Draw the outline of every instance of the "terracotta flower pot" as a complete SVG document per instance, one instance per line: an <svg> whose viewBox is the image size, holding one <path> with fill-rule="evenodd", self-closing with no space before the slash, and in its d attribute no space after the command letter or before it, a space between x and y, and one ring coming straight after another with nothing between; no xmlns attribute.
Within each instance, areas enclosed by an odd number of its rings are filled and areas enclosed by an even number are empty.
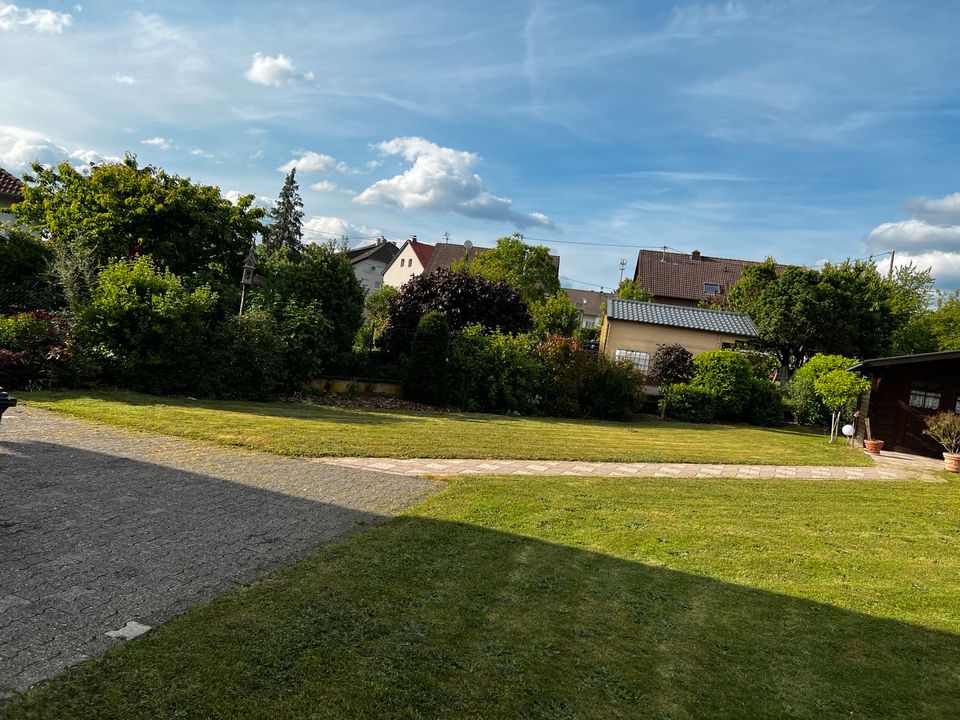
<svg viewBox="0 0 960 720"><path fill-rule="evenodd" d="M944 452L943 454L946 470L952 472L960 472L960 454L957 454Z"/></svg>
<svg viewBox="0 0 960 720"><path fill-rule="evenodd" d="M864 441L864 445L867 452L874 454L879 454L884 444L884 440L872 440L868 439Z"/></svg>

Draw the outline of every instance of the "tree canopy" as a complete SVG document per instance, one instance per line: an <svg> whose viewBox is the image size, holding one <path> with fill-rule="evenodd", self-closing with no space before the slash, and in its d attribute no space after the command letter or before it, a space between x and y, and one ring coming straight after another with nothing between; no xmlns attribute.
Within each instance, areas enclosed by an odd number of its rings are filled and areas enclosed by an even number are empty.
<svg viewBox="0 0 960 720"><path fill-rule="evenodd" d="M470 325L478 325L508 333L525 332L532 327L531 316L519 293L504 282L495 283L475 275L441 269L433 273L414 277L404 285L396 296L388 300L389 322L382 339L385 350L395 356L407 351L420 319L434 309L444 314L452 331L459 330Z"/></svg>
<svg viewBox="0 0 960 720"><path fill-rule="evenodd" d="M653 301L654 297L653 293L646 289L636 281L628 278L621 281L616 290L616 296L624 299L648 302Z"/></svg>
<svg viewBox="0 0 960 720"><path fill-rule="evenodd" d="M504 282L519 292L523 301L530 305L540 302L559 291L558 267L546 247L527 244L522 240L522 236L517 235L510 237L501 237L494 248L478 254L468 262L462 261L456 264L453 269L480 276L492 282Z"/></svg>
<svg viewBox="0 0 960 720"><path fill-rule="evenodd" d="M14 206L19 222L38 230L50 242L52 251L88 257L97 268L119 258L149 255L159 264L185 279L198 278L191 284L198 285L224 274L232 281L239 278L245 252L255 235L262 230L263 210L252 206L252 195L239 198L235 204L224 198L217 187L199 184L150 165L140 167L135 156L128 154L123 162L92 166L89 170L79 171L66 162L50 169L36 163L25 177L24 200Z"/></svg>

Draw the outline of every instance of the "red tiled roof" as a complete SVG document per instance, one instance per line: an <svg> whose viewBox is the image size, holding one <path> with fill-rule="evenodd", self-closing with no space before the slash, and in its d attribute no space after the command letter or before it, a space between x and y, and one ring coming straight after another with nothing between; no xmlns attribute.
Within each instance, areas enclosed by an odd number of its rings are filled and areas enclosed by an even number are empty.
<svg viewBox="0 0 960 720"><path fill-rule="evenodd" d="M638 257L634 278L640 285L654 294L656 300L669 299L692 301L710 301L725 296L747 267L758 264L758 261L753 261L703 256L697 251L691 254L674 253L657 250L640 250ZM717 293L705 293L704 284L717 284Z"/></svg>
<svg viewBox="0 0 960 720"><path fill-rule="evenodd" d="M0 195L18 200L22 200L22 182L16 177L1 167L0 168Z"/></svg>
<svg viewBox="0 0 960 720"><path fill-rule="evenodd" d="M409 239L405 244L411 247L422 265L426 267L431 257L434 250L434 246L420 242L414 239Z"/></svg>

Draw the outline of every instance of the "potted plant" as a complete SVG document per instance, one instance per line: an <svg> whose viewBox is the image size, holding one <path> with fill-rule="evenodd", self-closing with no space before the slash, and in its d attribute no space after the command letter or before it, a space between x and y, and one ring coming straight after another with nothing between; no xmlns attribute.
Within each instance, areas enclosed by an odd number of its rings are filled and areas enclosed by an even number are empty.
<svg viewBox="0 0 960 720"><path fill-rule="evenodd" d="M924 433L937 441L946 450L943 454L946 470L953 472L960 472L960 415L954 412L944 411L926 418L926 429Z"/></svg>
<svg viewBox="0 0 960 720"><path fill-rule="evenodd" d="M875 454L879 454L884 444L884 441L879 439L874 439L864 439L864 445L865 449L868 453Z"/></svg>

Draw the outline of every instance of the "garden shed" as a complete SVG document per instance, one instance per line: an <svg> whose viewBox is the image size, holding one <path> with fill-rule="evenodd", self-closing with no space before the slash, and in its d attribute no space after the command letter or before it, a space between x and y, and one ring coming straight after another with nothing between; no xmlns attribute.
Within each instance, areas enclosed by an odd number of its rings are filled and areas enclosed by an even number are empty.
<svg viewBox="0 0 960 720"><path fill-rule="evenodd" d="M867 403L861 406L861 416L870 417L873 438L884 441L884 449L940 457L943 450L934 440L923 434L925 417L943 410L960 412L960 350L869 359L849 368L867 375L871 382L871 392Z"/></svg>

